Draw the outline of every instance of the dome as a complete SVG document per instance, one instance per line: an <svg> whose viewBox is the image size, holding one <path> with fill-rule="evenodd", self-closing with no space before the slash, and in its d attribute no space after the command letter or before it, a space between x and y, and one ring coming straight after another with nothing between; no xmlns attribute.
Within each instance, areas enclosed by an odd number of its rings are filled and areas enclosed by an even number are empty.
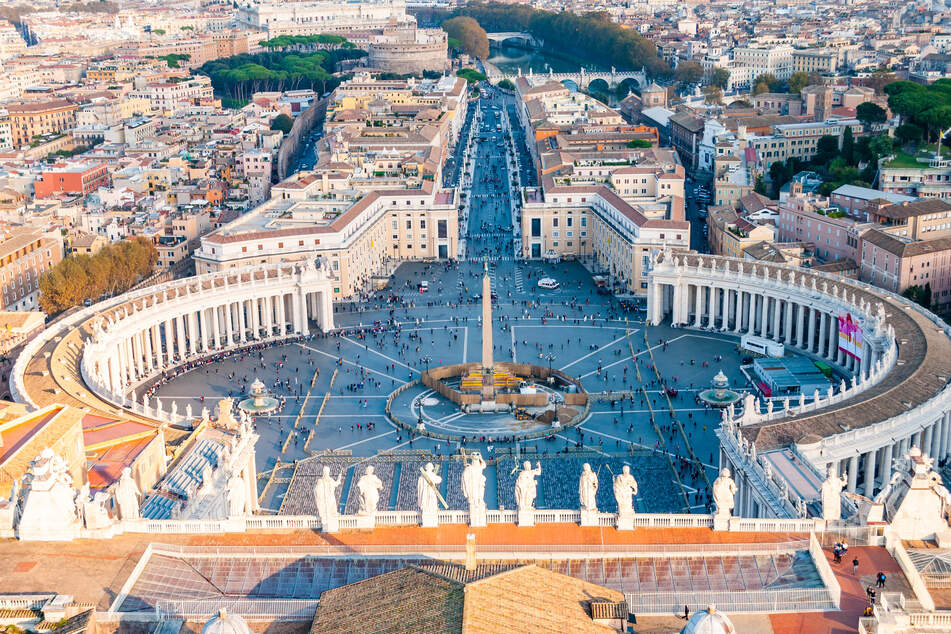
<svg viewBox="0 0 951 634"><path fill-rule="evenodd" d="M245 620L240 616L236 614L228 614L225 608L221 608L217 615L208 620L202 628L202 634L251 634L250 630Z"/></svg>
<svg viewBox="0 0 951 634"><path fill-rule="evenodd" d="M681 634L735 634L736 630L732 623L726 615L717 611L715 607L712 605L705 610L699 611L692 615L687 624L681 631Z"/></svg>

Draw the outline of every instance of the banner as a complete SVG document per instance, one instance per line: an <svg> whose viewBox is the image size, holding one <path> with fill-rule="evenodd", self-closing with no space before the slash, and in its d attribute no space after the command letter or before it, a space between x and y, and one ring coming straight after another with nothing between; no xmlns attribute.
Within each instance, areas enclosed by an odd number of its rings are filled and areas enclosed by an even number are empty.
<svg viewBox="0 0 951 634"><path fill-rule="evenodd" d="M861 360L863 353L863 349L862 330L858 323L854 321L850 313L838 315L838 348L839 350L857 360Z"/></svg>

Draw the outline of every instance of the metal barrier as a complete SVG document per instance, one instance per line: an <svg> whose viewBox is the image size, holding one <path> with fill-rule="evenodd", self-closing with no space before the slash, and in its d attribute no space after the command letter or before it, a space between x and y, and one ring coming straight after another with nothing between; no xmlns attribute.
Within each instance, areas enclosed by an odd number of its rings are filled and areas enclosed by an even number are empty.
<svg viewBox="0 0 951 634"><path fill-rule="evenodd" d="M835 603L830 596L829 590L825 588L811 588L809 589L793 589L746 591L698 591L646 593L625 593L629 610L636 614L682 614L686 605L692 612L705 609L713 603L720 612L732 613L819 612L836 609Z"/></svg>

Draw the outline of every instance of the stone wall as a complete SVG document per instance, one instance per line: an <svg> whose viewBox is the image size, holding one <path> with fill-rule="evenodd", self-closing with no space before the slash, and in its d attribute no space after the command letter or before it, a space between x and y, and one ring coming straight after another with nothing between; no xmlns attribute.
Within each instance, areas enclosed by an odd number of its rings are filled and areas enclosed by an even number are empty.
<svg viewBox="0 0 951 634"><path fill-rule="evenodd" d="M302 140L312 131L315 126L322 123L328 102L326 98L315 101L306 111L299 114L295 119L291 130L283 140L279 149L277 163L278 180L283 180L287 177L289 169L298 153Z"/></svg>
<svg viewBox="0 0 951 634"><path fill-rule="evenodd" d="M447 43L444 39L442 42L426 43L393 43L387 42L371 43L368 47L368 66L379 70L401 74L410 74L421 75L424 70L443 71L448 68Z"/></svg>

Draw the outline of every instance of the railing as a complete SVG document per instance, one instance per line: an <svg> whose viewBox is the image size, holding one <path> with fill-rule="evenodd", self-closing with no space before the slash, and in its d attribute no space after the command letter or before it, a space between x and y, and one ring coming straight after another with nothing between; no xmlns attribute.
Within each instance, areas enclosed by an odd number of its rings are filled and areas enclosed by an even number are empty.
<svg viewBox="0 0 951 634"><path fill-rule="evenodd" d="M890 550L890 553L896 561L907 579L913 591L924 609L931 611L935 610L935 604L927 588L916 567L901 542L896 540L893 546Z"/></svg>
<svg viewBox="0 0 951 634"><path fill-rule="evenodd" d="M206 619L224 609L231 613L256 620L299 621L309 621L313 619L318 602L316 599L264 599L220 597L206 599L188 600L171 600L165 599L157 601L154 611L159 618Z"/></svg>
<svg viewBox="0 0 951 634"><path fill-rule="evenodd" d="M876 634L877 630L877 620L873 617L860 617L858 625L858 634Z"/></svg>
<svg viewBox="0 0 951 634"><path fill-rule="evenodd" d="M951 612L916 612L909 613L910 625L914 628L932 627L939 626L947 627L951 626Z"/></svg>
<svg viewBox="0 0 951 634"><path fill-rule="evenodd" d="M37 594L8 594L0 595L0 609L24 609L37 610L43 607L49 601L55 597L54 593L44 594L39 593Z"/></svg>
<svg viewBox="0 0 951 634"><path fill-rule="evenodd" d="M536 545L514 544L478 544L479 558L506 559L518 559L528 555L542 559L547 558L558 559L582 557L666 555L676 557L787 554L805 551L810 547L807 539L767 543L670 544L542 544ZM308 556L313 557L396 557L441 555L452 559L465 557L465 544L349 545L345 546L317 545L255 546L252 553L244 546L194 546L175 544L152 543L150 553L156 554L207 558L234 557Z"/></svg>
<svg viewBox="0 0 951 634"><path fill-rule="evenodd" d="M841 594L841 587L837 580L835 575L825 556L819 543L814 534L810 532L809 545L809 552L815 564L823 583L828 590L830 596L834 602L836 609L840 608Z"/></svg>
<svg viewBox="0 0 951 634"><path fill-rule="evenodd" d="M797 589L765 590L734 592L703 591L626 593L629 610L636 614L668 614L683 613L685 605L692 612L705 609L712 604L720 611L727 613L821 612L838 608L830 595L829 589L823 588Z"/></svg>

